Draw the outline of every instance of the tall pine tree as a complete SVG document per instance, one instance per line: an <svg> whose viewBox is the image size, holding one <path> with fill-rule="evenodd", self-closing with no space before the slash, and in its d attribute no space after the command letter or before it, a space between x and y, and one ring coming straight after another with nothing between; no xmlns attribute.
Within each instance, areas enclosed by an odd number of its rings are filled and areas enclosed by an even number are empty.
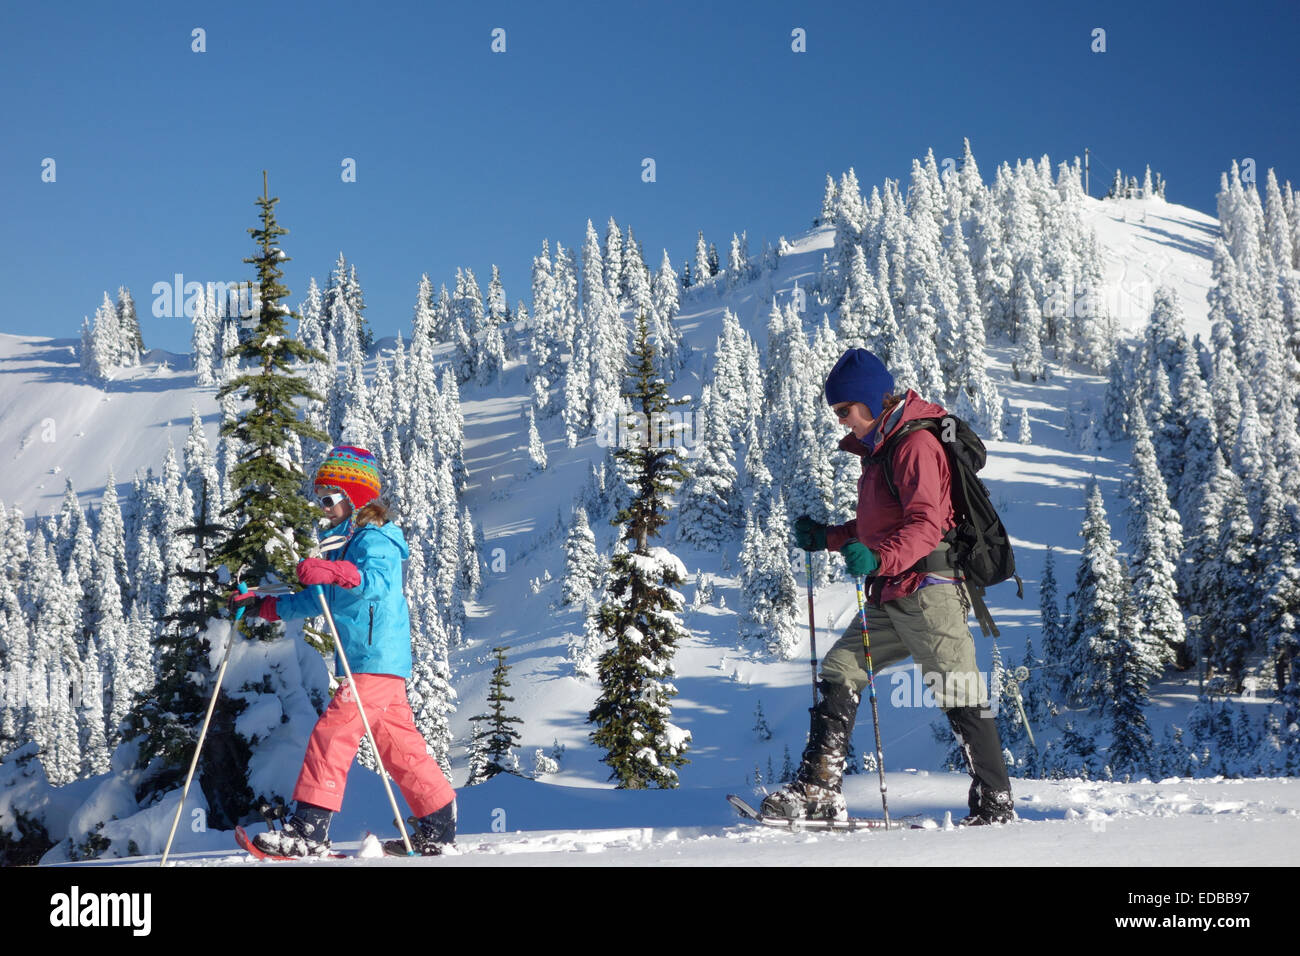
<svg viewBox="0 0 1300 956"><path fill-rule="evenodd" d="M258 272L260 313L257 324L235 351L247 371L220 388L218 398L235 393L247 403L234 419L222 422L222 435L237 440L244 453L229 475L233 499L223 511L235 528L213 560L228 567L232 579L260 582L272 574L291 582L297 561L312 545L310 532L318 513L302 492L307 478L291 453L293 436L326 440L326 434L303 421L296 412L299 399L323 399L310 389L305 379L292 374L293 365L326 358L288 336L285 320L299 317L281 302L290 292L281 282L281 265L290 258L279 248L278 239L289 231L277 225L274 208L279 199L269 197L264 177L264 194L259 200L261 226L249 230L258 245L258 255L243 260L256 266ZM259 621L251 630L263 637L272 636L271 626Z"/></svg>
<svg viewBox="0 0 1300 956"><path fill-rule="evenodd" d="M523 723L521 719L507 715L505 705L514 702L514 698L504 693L511 683L507 680L509 670L505 657L506 647L499 646L492 649L497 658L490 682L488 695L489 713L473 716L469 720L476 725L470 750L470 776L467 783L471 785L483 782L502 772L517 770L517 760L511 760L511 749L519 744L520 734L510 725Z"/></svg>
<svg viewBox="0 0 1300 956"><path fill-rule="evenodd" d="M681 594L671 589L686 579L682 563L664 548L648 546L667 520L667 499L684 476L676 447L654 434L653 422L662 421L671 402L665 384L655 371L655 350L649 339L645 314L639 316L631 382L624 395L633 405L640 427L627 430L632 436L615 454L636 494L631 502L614 519L626 528L625 539L632 549L613 556L603 604L598 611L598 629L610 647L600 658L598 670L602 691L587 719L598 728L590 735L594 743L605 750L603 761L610 766L620 789L675 788L679 780L675 768L687 762L684 752L691 735L672 724L669 703L674 695L672 658L679 640L686 636L678 615L682 608Z"/></svg>

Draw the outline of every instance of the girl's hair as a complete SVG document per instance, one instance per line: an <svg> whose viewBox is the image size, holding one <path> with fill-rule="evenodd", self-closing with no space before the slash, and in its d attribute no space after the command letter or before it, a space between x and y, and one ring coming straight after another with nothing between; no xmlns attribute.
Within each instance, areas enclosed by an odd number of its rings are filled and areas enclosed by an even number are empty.
<svg viewBox="0 0 1300 956"><path fill-rule="evenodd" d="M896 396L888 391L883 397L882 402L881 418L887 416L898 404L902 402L905 396Z"/></svg>
<svg viewBox="0 0 1300 956"><path fill-rule="evenodd" d="M355 512L354 523L358 528L371 524L382 526L389 521L389 507L382 499L376 498L371 501Z"/></svg>

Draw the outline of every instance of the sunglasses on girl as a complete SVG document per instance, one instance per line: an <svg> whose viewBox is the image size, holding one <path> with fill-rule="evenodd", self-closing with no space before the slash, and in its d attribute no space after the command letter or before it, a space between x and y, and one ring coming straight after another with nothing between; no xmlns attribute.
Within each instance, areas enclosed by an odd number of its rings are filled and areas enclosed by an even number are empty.
<svg viewBox="0 0 1300 956"><path fill-rule="evenodd" d="M838 419L843 420L849 415L852 408L852 403L850 403L833 409Z"/></svg>
<svg viewBox="0 0 1300 956"><path fill-rule="evenodd" d="M343 502L347 499L345 494L339 492L321 496L318 500L322 508L328 510L332 509Z"/></svg>

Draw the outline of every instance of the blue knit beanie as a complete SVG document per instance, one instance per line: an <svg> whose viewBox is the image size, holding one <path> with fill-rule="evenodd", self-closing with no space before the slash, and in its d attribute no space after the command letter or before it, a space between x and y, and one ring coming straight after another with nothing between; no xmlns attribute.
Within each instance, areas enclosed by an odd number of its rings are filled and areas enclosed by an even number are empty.
<svg viewBox="0 0 1300 956"><path fill-rule="evenodd" d="M864 348L847 349L828 375L825 386L826 402L832 406L846 402L859 402L867 406L874 418L880 416L884 395L893 391L894 379L879 358Z"/></svg>

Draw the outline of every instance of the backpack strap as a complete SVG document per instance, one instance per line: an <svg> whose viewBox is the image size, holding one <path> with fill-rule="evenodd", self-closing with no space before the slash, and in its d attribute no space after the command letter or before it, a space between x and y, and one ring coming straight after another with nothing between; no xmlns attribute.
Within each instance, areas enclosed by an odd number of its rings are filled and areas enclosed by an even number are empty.
<svg viewBox="0 0 1300 956"><path fill-rule="evenodd" d="M969 580L962 582L970 598L971 605L984 637L995 637L1000 636L1000 632L983 599L985 588L972 584Z"/></svg>
<svg viewBox="0 0 1300 956"><path fill-rule="evenodd" d="M939 424L933 419L917 419L903 425L883 443L879 451L862 458L862 468L865 473L868 463L881 463L886 484L890 492L896 499L901 498L893 477L893 463L894 453L898 445L905 436L919 430L927 430L937 434Z"/></svg>

